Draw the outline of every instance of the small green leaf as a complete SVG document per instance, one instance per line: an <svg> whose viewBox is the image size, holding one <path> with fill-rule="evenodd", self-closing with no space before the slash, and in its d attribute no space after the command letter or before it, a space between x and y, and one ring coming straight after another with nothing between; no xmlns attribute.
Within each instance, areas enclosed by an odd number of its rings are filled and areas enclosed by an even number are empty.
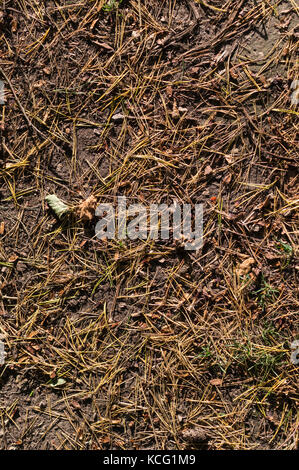
<svg viewBox="0 0 299 470"><path fill-rule="evenodd" d="M54 212L58 217L58 218L62 218L62 216L69 212L70 208L65 204L55 195L49 195L45 197L45 199L49 206Z"/></svg>
<svg viewBox="0 0 299 470"><path fill-rule="evenodd" d="M54 384L53 381L50 385L53 387L58 387L65 384L66 382L66 380L62 378L58 378L56 382Z"/></svg>
<svg viewBox="0 0 299 470"><path fill-rule="evenodd" d="M291 245L287 243L285 243L281 241L280 240L280 245L281 247L286 253L291 254L292 254L293 250Z"/></svg>

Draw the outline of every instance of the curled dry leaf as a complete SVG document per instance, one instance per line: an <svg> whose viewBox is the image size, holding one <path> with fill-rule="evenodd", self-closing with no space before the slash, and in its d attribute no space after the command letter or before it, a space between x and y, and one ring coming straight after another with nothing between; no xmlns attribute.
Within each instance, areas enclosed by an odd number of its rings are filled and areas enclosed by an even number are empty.
<svg viewBox="0 0 299 470"><path fill-rule="evenodd" d="M254 258L250 257L249 257L242 262L236 270L236 274L239 276L243 276L249 273L251 269L251 267L255 262Z"/></svg>
<svg viewBox="0 0 299 470"><path fill-rule="evenodd" d="M89 222L93 219L95 212L95 211L97 204L97 200L95 196L91 195L77 207L77 213L80 218L84 222Z"/></svg>
<svg viewBox="0 0 299 470"><path fill-rule="evenodd" d="M18 255L14 254L10 256L9 255L8 262L13 263L18 260L19 256L18 258Z"/></svg>

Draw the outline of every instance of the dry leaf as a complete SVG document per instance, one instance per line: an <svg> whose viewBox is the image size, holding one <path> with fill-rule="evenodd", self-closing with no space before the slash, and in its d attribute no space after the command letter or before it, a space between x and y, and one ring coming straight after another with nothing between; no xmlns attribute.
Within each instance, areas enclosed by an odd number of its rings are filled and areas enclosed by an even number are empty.
<svg viewBox="0 0 299 470"><path fill-rule="evenodd" d="M171 86L169 84L166 88L166 93L169 98L171 98L173 93L173 90Z"/></svg>
<svg viewBox="0 0 299 470"><path fill-rule="evenodd" d="M220 387L222 384L222 379L218 378L210 380L210 384L215 386L219 385Z"/></svg>
<svg viewBox="0 0 299 470"><path fill-rule="evenodd" d="M47 82L44 80L40 80L38 81L33 83L33 88L41 88L45 86Z"/></svg>
<svg viewBox="0 0 299 470"><path fill-rule="evenodd" d="M73 408L77 409L81 409L81 407L80 403L75 400L71 400L70 404L74 407Z"/></svg>
<svg viewBox="0 0 299 470"><path fill-rule="evenodd" d="M2 222L0 222L0 235L3 235L5 230L5 224L2 220Z"/></svg>
<svg viewBox="0 0 299 470"><path fill-rule="evenodd" d="M213 171L213 170L211 166L209 165L207 165L204 171L204 175L206 175L206 176L214 172Z"/></svg>
<svg viewBox="0 0 299 470"><path fill-rule="evenodd" d="M95 196L91 195L84 201L78 206L77 211L80 218L83 222L87 222L92 220L94 216L95 211L97 204L97 200Z"/></svg>
<svg viewBox="0 0 299 470"><path fill-rule="evenodd" d="M249 273L251 269L251 267L255 262L254 258L250 257L249 257L242 262L236 270L236 274L239 276L243 276Z"/></svg>
<svg viewBox="0 0 299 470"><path fill-rule="evenodd" d="M228 154L224 156L225 160L230 164L231 164L235 161L235 157L231 155Z"/></svg>
<svg viewBox="0 0 299 470"><path fill-rule="evenodd" d="M223 182L225 185L231 184L230 183L232 179L232 174L228 174L228 175L224 177Z"/></svg>
<svg viewBox="0 0 299 470"><path fill-rule="evenodd" d="M13 263L19 258L18 255L14 254L10 256L9 255L8 262Z"/></svg>

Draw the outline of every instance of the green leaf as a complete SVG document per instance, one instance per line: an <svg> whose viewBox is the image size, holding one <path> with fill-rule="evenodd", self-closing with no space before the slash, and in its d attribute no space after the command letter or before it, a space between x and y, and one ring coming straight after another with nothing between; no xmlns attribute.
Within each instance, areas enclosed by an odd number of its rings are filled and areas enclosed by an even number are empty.
<svg viewBox="0 0 299 470"><path fill-rule="evenodd" d="M66 380L62 378L58 378L56 382L54 383L49 384L53 387L58 387L65 384L66 382Z"/></svg>
<svg viewBox="0 0 299 470"><path fill-rule="evenodd" d="M45 197L45 199L49 206L54 212L58 217L58 218L62 218L62 216L69 212L70 208L65 204L55 195L49 195Z"/></svg>

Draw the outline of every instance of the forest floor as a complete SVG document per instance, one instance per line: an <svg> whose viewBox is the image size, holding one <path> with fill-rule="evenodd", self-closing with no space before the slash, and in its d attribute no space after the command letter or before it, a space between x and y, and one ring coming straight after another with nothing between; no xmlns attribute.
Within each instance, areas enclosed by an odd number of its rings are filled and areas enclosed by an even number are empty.
<svg viewBox="0 0 299 470"><path fill-rule="evenodd" d="M0 449L296 449L298 445L298 368L291 358L291 344L298 336L298 260L298 112L295 82L298 77L298 7L295 0L122 0L56 1L6 0L0 12L0 75L6 99L0 106L0 336L6 355L0 368ZM117 204L117 196L126 196L128 204L194 204L203 204L203 243L200 249L188 252L176 239L100 240L95 233L97 218L93 212L90 221L67 215L58 219L44 199L53 193L73 208L93 194L98 203Z"/></svg>

